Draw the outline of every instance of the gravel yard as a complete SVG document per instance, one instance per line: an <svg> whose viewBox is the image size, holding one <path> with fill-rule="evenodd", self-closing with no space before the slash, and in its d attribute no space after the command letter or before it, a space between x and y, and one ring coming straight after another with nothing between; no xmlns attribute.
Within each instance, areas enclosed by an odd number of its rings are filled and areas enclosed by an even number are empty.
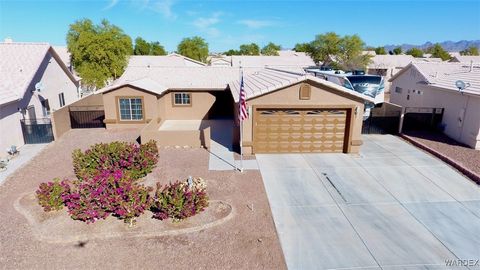
<svg viewBox="0 0 480 270"><path fill-rule="evenodd" d="M185 178L189 175L202 177L207 180L207 189L210 199L224 201L231 205L234 211L234 217L222 224L196 232L171 236L93 239L80 243L51 244L37 240L32 233L32 229L24 216L14 209L13 204L24 192L34 192L40 182L49 181L55 177L66 178L74 178L71 153L74 148L86 149L94 143L118 140L134 141L139 134L139 130L108 131L101 129L71 130L57 141L48 146L26 166L18 170L8 178L0 188L0 204L2 208L0 215L0 268L5 269L181 269L189 268L204 269L286 269L283 255L273 222L272 216L259 171L248 171L242 174L231 171L208 171L208 152L202 149L160 149L160 158L157 167L146 179L147 184L159 181L163 183Z"/></svg>
<svg viewBox="0 0 480 270"><path fill-rule="evenodd" d="M461 164L468 169L477 174L480 175L480 151L468 147L450 138L445 135L437 133L426 132L422 132L410 132L405 135L411 139L423 144L430 148L431 148Z"/></svg>

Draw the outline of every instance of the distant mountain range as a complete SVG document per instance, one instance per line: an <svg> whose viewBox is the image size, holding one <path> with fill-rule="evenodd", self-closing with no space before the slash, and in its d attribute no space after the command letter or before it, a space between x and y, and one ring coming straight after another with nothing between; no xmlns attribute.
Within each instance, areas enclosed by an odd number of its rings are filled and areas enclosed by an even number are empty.
<svg viewBox="0 0 480 270"><path fill-rule="evenodd" d="M449 41L439 42L442 47L447 51L452 52L457 52L473 46L480 48L480 40L462 40L457 42L451 41ZM414 47L417 48L421 49L425 49L434 45L435 44L431 42L427 42L421 45L404 44L398 45L386 45L384 46L387 52L388 51L392 50L395 48L401 46L403 51L409 50L410 49Z"/></svg>

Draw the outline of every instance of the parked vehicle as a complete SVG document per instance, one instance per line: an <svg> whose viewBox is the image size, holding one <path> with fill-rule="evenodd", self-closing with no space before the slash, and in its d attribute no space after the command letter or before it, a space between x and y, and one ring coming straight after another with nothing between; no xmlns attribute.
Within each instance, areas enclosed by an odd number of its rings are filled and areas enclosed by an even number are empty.
<svg viewBox="0 0 480 270"><path fill-rule="evenodd" d="M318 77L334 83L367 96L374 98L374 104L365 103L365 111L364 118L368 117L370 115L370 111L376 104L384 103L384 77L377 75L365 75L364 70L356 70L349 72L342 72L344 71L330 69L328 70L324 67L308 67L304 71Z"/></svg>

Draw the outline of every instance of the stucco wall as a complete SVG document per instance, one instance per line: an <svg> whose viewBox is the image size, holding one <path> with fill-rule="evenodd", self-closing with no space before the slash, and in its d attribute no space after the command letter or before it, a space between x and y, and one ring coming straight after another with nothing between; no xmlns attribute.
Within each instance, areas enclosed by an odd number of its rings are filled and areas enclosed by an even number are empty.
<svg viewBox="0 0 480 270"><path fill-rule="evenodd" d="M5 157L7 154L6 149L13 145L19 147L23 145L24 143L22 131L20 123L20 119L22 119L22 115L18 110L19 102L14 102L0 107L0 157Z"/></svg>
<svg viewBox="0 0 480 270"><path fill-rule="evenodd" d="M56 59L52 57L50 53L48 53L46 59L47 63L43 74L41 78L41 81L45 89L38 93L44 98L49 100L50 110L56 110L60 108L59 94L62 93L64 94L65 104L67 105L79 99L78 96L76 83L72 81L64 71L56 60Z"/></svg>
<svg viewBox="0 0 480 270"><path fill-rule="evenodd" d="M444 133L451 138L468 145L473 148L480 149L480 97L466 94L461 94L455 91L434 88L416 83L422 80L419 74L414 69L410 69L402 74L392 82L391 102L406 107L426 107L445 108L442 123L444 127ZM395 92L395 87L402 87L402 93Z"/></svg>
<svg viewBox="0 0 480 270"><path fill-rule="evenodd" d="M163 115L165 119L172 120L200 120L208 118L208 112L212 106L215 101L215 96L208 92L191 92L191 106L174 106L172 98L175 92L170 92L161 97L162 101L161 101L164 108Z"/></svg>
<svg viewBox="0 0 480 270"><path fill-rule="evenodd" d="M149 120L154 119L159 117L157 101L157 96L148 92L134 88L129 86L126 86L104 94L103 95L103 101L105 113L105 121L107 129L112 128L130 128L143 127ZM144 111L143 120L139 121L120 121L117 97L139 97L143 98L143 109Z"/></svg>
<svg viewBox="0 0 480 270"><path fill-rule="evenodd" d="M172 96L176 91L171 92L159 97L155 95L145 91L133 88L129 86L125 86L116 90L103 94L103 100L105 111L105 116L107 128L136 127L142 127L151 119L160 118L163 120L200 120L208 118L208 113L215 101L215 96L208 92L191 92L191 106L174 106L173 103ZM117 98L121 96L136 96L143 97L144 101L144 120L137 122L119 122ZM180 92L187 92L185 91L177 91Z"/></svg>
<svg viewBox="0 0 480 270"><path fill-rule="evenodd" d="M252 147L250 146L253 141L253 133L252 124L254 120L253 117L253 106L258 105L259 107L262 105L290 105L293 107L299 107L303 105L314 105L321 109L322 106L349 105L358 107L358 113L352 115L353 121L353 127L351 141L355 141L357 143L361 142L361 134L363 110L364 106L362 100L355 98L343 93L341 93L336 90L327 88L314 82L308 82L311 86L311 98L308 100L299 100L299 92L300 86L304 83L299 83L295 85L261 96L248 100L249 110L250 115L249 119L244 122L243 127L243 151L248 154L252 152ZM360 150L360 145L351 145L350 150L351 153L356 153Z"/></svg>
<svg viewBox="0 0 480 270"><path fill-rule="evenodd" d="M158 130L163 121L160 119L149 121L149 123L141 130L141 142L145 143L151 140L155 140L157 142L157 146L161 147L170 146L187 146L196 148L203 147L209 149L210 147L210 127L202 128L195 130Z"/></svg>
<svg viewBox="0 0 480 270"><path fill-rule="evenodd" d="M58 139L64 134L71 129L70 115L68 106L66 106L60 109L59 109L52 113L52 127L54 135L54 137L56 140Z"/></svg>

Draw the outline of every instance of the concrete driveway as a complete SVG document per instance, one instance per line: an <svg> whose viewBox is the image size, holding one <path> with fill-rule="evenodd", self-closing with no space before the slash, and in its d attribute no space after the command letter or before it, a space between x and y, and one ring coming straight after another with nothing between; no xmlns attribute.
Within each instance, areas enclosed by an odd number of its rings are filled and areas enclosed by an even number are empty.
<svg viewBox="0 0 480 270"><path fill-rule="evenodd" d="M361 155L332 154L256 154L287 265L291 269L480 269L480 192L479 187L442 162L396 137L388 135L369 135L365 137ZM466 267L446 267L447 263Z"/></svg>

